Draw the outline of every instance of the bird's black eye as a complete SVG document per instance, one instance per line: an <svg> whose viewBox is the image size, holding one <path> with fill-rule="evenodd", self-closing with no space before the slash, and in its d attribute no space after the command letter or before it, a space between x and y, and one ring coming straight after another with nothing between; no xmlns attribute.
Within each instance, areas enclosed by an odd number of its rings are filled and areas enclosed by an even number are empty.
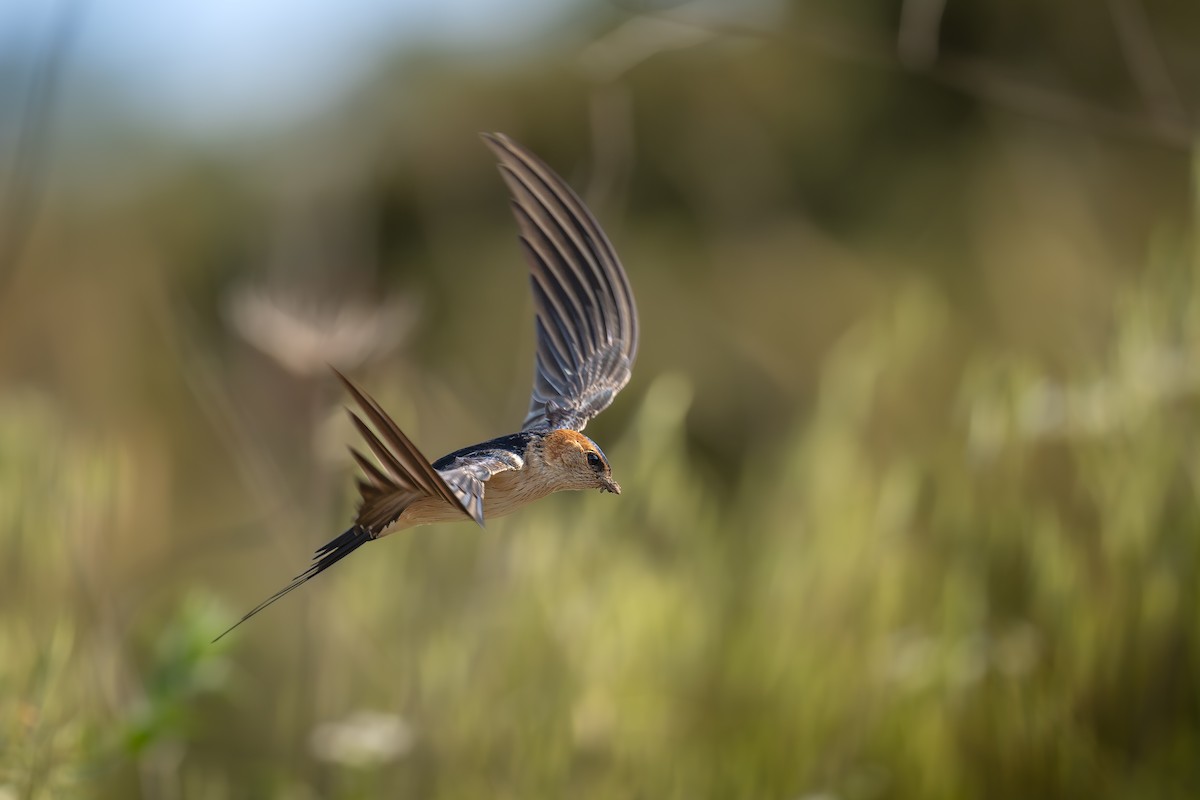
<svg viewBox="0 0 1200 800"><path fill-rule="evenodd" d="M587 452L587 462L590 467L594 469L598 469L602 466L602 462L599 456L594 452Z"/></svg>

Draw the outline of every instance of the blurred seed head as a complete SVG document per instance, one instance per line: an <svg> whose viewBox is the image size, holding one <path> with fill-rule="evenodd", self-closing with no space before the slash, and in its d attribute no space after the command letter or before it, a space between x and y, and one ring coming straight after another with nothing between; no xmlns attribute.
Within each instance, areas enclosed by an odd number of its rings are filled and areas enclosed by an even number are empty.
<svg viewBox="0 0 1200 800"><path fill-rule="evenodd" d="M310 736L310 750L316 759L352 767L366 767L386 763L402 757L412 750L415 740L415 735L410 725L398 715L374 711L358 711L340 721L326 722L315 727Z"/></svg>
<svg viewBox="0 0 1200 800"><path fill-rule="evenodd" d="M1041 638L1037 629L1028 622L1014 625L1000 637L993 647L992 661L999 672L1009 678L1018 679L1026 677L1036 669L1041 659L1042 649Z"/></svg>
<svg viewBox="0 0 1200 800"><path fill-rule="evenodd" d="M1060 381L1045 377L1029 378L1016 374L973 397L968 413L968 446L973 457L982 460L994 458L1009 442L1080 441L1102 438L1124 430L1131 430L1156 416L1165 407L1200 393L1200 369L1185 349L1171 342L1142 340L1122 347L1105 373L1088 380Z"/></svg>
<svg viewBox="0 0 1200 800"><path fill-rule="evenodd" d="M243 286L233 292L225 305L225 317L234 330L249 343L295 375L308 376L321 373L330 365L343 369L350 369L369 361L383 357L403 343L414 327L419 314L419 304L409 297L392 297L378 303L327 300L279 291Z"/></svg>
<svg viewBox="0 0 1200 800"><path fill-rule="evenodd" d="M888 682L897 684L910 691L921 691L933 683L937 676L937 643L929 636L912 631L902 631L893 635L879 665L880 676Z"/></svg>

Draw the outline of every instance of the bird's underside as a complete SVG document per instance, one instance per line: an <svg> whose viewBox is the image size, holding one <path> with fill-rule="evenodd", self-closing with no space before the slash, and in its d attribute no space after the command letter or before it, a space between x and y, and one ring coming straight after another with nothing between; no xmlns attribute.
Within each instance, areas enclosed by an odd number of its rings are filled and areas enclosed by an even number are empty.
<svg viewBox="0 0 1200 800"><path fill-rule="evenodd" d="M415 500L401 512L398 518L379 533L379 537L422 525L462 520L465 506L481 526L485 521L509 514L525 504L540 499L553 491L554 487L523 479L520 473L525 465L524 457L529 435L513 434L460 449L434 462L433 466L459 498L461 503L449 504L440 497L428 496Z"/></svg>

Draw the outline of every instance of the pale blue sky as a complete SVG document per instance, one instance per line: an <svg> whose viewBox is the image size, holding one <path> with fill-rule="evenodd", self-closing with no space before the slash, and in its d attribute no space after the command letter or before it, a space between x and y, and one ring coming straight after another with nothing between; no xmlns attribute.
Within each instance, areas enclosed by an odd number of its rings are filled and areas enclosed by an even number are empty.
<svg viewBox="0 0 1200 800"><path fill-rule="evenodd" d="M382 53L408 42L440 41L462 45L501 45L543 35L581 4L581 0L0 0L0 54L24 59L44 41L52 17L61 2L74 2L84 13L69 65L74 75L101 76L120 85L129 101L177 125L201 131L245 124L268 123L316 108L360 73Z"/></svg>

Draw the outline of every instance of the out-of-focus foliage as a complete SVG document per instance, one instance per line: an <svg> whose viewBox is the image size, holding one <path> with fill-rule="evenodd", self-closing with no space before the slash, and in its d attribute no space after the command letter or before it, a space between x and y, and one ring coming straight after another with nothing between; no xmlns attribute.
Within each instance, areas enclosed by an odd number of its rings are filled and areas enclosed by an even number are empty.
<svg viewBox="0 0 1200 800"><path fill-rule="evenodd" d="M772 798L1195 797L1200 790L1199 295L1191 155L1171 98L1196 96L1195 14L1119 1L1035 9L1037 37L1009 4L947 4L938 30L937 3L798 4L771 14L701 16L695 5L650 17L602 5L555 45L519 53L400 56L324 117L254 142L200 148L141 130L58 162L22 260L5 268L0 324L0 797L767 797ZM504 192L475 130L504 130L535 150L585 192L623 257L638 297L644 333L633 384L588 430L607 450L623 495L558 495L480 530L466 523L412 531L371 546L214 646L212 636L303 567L307 552L343 529L354 505L343 398L325 363L359 377L430 456L513 429L523 415L532 355L530 309ZM1145 95L1147 63L1157 52L1169 68L1165 93ZM921 39L932 6L941 52Z"/></svg>

